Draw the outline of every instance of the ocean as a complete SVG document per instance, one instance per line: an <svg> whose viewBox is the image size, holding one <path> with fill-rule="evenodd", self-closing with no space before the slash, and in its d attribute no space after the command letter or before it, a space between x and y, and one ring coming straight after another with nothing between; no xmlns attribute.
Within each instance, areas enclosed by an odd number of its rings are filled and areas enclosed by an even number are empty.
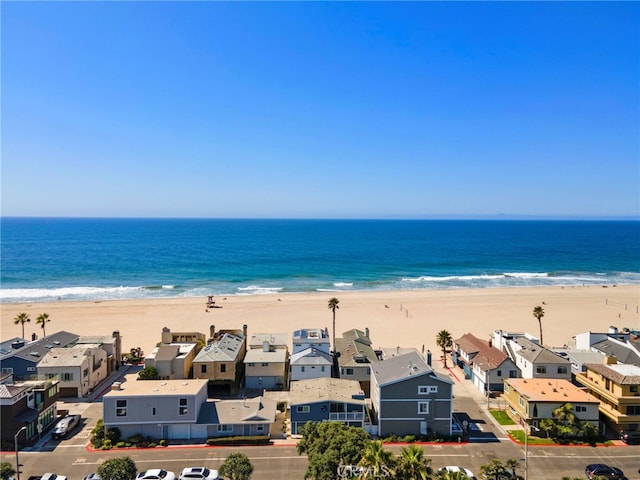
<svg viewBox="0 0 640 480"><path fill-rule="evenodd" d="M590 285L640 284L640 221L404 220L276 220L1 218L1 303L125 299L214 295L251 295L293 292L338 292L358 290L433 289Z"/></svg>

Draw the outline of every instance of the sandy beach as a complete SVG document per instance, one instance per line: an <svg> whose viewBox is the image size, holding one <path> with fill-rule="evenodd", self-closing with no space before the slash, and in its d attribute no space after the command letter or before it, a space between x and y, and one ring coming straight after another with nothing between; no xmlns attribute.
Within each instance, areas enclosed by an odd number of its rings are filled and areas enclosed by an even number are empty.
<svg viewBox="0 0 640 480"><path fill-rule="evenodd" d="M438 330L447 329L455 339L469 332L486 339L493 330L526 331L538 336L538 323L531 313L537 304L544 308L545 314L542 320L545 344L549 346L571 346L573 336L584 331L606 331L611 326L640 329L640 286L630 286L579 286L494 289L464 289L442 290L330 292L315 293L216 297L216 307L206 311L206 297L114 301L1 304L1 339L5 340L21 335L21 325L15 325L13 320L20 311L28 313L32 321L25 325L25 337L31 338L32 333L43 334L35 319L40 313L49 313L51 321L45 326L48 334L63 330L82 335L109 335L117 329L123 337L123 350L139 346L147 353L159 342L162 328L167 326L173 331L198 331L208 334L210 324L217 328L240 328L247 323L249 335L264 332L286 332L290 339L293 329L327 327L331 333L332 315L326 304L335 295L340 301L336 317L336 336L351 328L368 329L375 348L400 346L438 350L435 341Z"/></svg>

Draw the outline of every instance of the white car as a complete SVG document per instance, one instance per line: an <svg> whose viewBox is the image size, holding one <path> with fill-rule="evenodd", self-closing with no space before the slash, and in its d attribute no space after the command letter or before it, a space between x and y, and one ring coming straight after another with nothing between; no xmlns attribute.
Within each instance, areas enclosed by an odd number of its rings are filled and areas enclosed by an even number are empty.
<svg viewBox="0 0 640 480"><path fill-rule="evenodd" d="M472 480L477 480L475 476L472 471L463 467L455 466L446 466L441 468L439 471L442 472L459 472L463 474L468 478Z"/></svg>
<svg viewBox="0 0 640 480"><path fill-rule="evenodd" d="M176 476L173 472L161 469L150 469L140 473L136 476L136 480L176 480Z"/></svg>
<svg viewBox="0 0 640 480"><path fill-rule="evenodd" d="M179 476L179 480L199 479L200 480L219 480L219 475L217 470L211 469L204 467L187 467L189 468L184 468Z"/></svg>
<svg viewBox="0 0 640 480"><path fill-rule="evenodd" d="M40 480L67 480L67 477L53 473L44 473L40 478Z"/></svg>

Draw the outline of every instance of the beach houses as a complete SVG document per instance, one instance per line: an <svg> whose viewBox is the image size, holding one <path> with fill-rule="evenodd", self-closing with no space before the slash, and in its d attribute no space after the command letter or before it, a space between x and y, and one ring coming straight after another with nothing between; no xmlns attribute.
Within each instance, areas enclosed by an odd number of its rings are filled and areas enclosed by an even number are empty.
<svg viewBox="0 0 640 480"><path fill-rule="evenodd" d="M291 381L332 376L333 358L330 353L330 340L328 330L326 329L302 329L294 331L293 336L293 349L290 361L290 369L289 376Z"/></svg>
<svg viewBox="0 0 640 480"><path fill-rule="evenodd" d="M627 329L622 332L612 325L606 333L585 332L575 336L576 349L585 349L599 353L603 356L615 357L618 363L635 365L640 367L640 344L635 336Z"/></svg>
<svg viewBox="0 0 640 480"><path fill-rule="evenodd" d="M416 350L408 353L383 360L374 364L371 371L371 390L372 422L378 426L378 436L397 435L425 435L432 432L443 435L451 435L452 417L452 389L453 383L449 378L434 371Z"/></svg>
<svg viewBox="0 0 640 480"><path fill-rule="evenodd" d="M288 337L287 333L259 333L251 336L248 349L244 358L245 378L245 388L253 389L282 390L288 383L288 364L289 360Z"/></svg>
<svg viewBox="0 0 640 480"><path fill-rule="evenodd" d="M198 353L193 362L193 376L197 379L207 379L212 386L221 387L228 391L235 392L241 387L244 374L244 359L246 351L247 325L244 325L242 330L224 330L216 331L213 324L210 328L210 337L206 346Z"/></svg>
<svg viewBox="0 0 640 480"><path fill-rule="evenodd" d="M492 345L508 355L518 369L522 378L551 378L571 380L571 363L568 359L549 349L539 344L538 339L528 334L512 333L505 332L499 330L492 333Z"/></svg>
<svg viewBox="0 0 640 480"><path fill-rule="evenodd" d="M455 363L462 368L465 373L465 378L470 379L478 390L485 393L503 391L503 379L508 378L516 378L520 376L520 371L507 354L493 347L491 342L481 339L470 333L468 333L454 341L452 357Z"/></svg>
<svg viewBox="0 0 640 480"><path fill-rule="evenodd" d="M140 434L158 439L203 439L220 436L268 435L275 420L276 405L274 401L260 397L236 400L207 400L208 379L168 380L153 380L137 381L135 375L127 375L124 382L114 383L111 390L103 398L103 415L105 428L118 427L124 437Z"/></svg>
<svg viewBox="0 0 640 480"><path fill-rule="evenodd" d="M28 377L37 375L37 366L50 349L64 347L74 343L79 339L79 335L64 331L60 331L37 340L28 342L21 338L14 338L0 344L0 366L2 373L11 373L16 380L27 379Z"/></svg>
<svg viewBox="0 0 640 480"><path fill-rule="evenodd" d="M51 348L38 364L37 369L38 376L44 378L60 378L60 397L86 397L103 381L107 378L107 352L97 344L82 344L67 348Z"/></svg>
<svg viewBox="0 0 640 480"><path fill-rule="evenodd" d="M355 380L359 381L362 388L368 396L370 388L371 365L378 362L378 357L372 346L372 342L369 335L369 329L365 327L365 331L354 329L342 333L342 337L336 339L336 350L338 357L338 362L340 378Z"/></svg>
<svg viewBox="0 0 640 480"><path fill-rule="evenodd" d="M57 378L49 379L37 379L26 381L15 380L12 374L4 374L0 380L0 423L1 427L0 432L2 445L14 445L15 435L22 427L26 427L24 433L18 436L18 444L23 445L31 445L38 440L40 432L46 431L57 419L57 402L59 398L59 382Z"/></svg>
<svg viewBox="0 0 640 480"><path fill-rule="evenodd" d="M289 394L291 433L297 435L300 427L308 421L316 422L325 421L339 421L349 426L364 427L366 417L365 394L362 390L358 381L353 380L330 378L317 378L292 382Z"/></svg>
<svg viewBox="0 0 640 480"><path fill-rule="evenodd" d="M585 372L576 374L575 381L600 401L600 413L610 427L619 432L640 430L640 366L624 364L618 364L614 357L605 357L602 363L584 364Z"/></svg>
<svg viewBox="0 0 640 480"><path fill-rule="evenodd" d="M573 414L583 424L587 422L592 424L598 432L599 426L599 400L593 396L575 386L569 381L562 379L522 378L520 379L505 379L504 394L502 398L506 401L509 414L518 422L526 423L536 431L543 419L554 419L553 412L567 404L571 405ZM573 431L574 436L579 432Z"/></svg>
<svg viewBox="0 0 640 480"><path fill-rule="evenodd" d="M184 379L192 377L192 367L198 347L196 343L172 343L166 344L162 343L145 356L144 363L146 367L155 367L158 373L158 378L163 380L172 379Z"/></svg>

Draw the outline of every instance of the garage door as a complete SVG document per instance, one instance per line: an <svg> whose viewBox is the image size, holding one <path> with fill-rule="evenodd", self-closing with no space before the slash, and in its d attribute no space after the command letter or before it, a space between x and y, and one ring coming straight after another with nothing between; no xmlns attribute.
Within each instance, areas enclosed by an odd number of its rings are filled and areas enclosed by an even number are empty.
<svg viewBox="0 0 640 480"><path fill-rule="evenodd" d="M188 424L175 424L170 426L169 433L170 439L190 439L189 435L190 431Z"/></svg>

